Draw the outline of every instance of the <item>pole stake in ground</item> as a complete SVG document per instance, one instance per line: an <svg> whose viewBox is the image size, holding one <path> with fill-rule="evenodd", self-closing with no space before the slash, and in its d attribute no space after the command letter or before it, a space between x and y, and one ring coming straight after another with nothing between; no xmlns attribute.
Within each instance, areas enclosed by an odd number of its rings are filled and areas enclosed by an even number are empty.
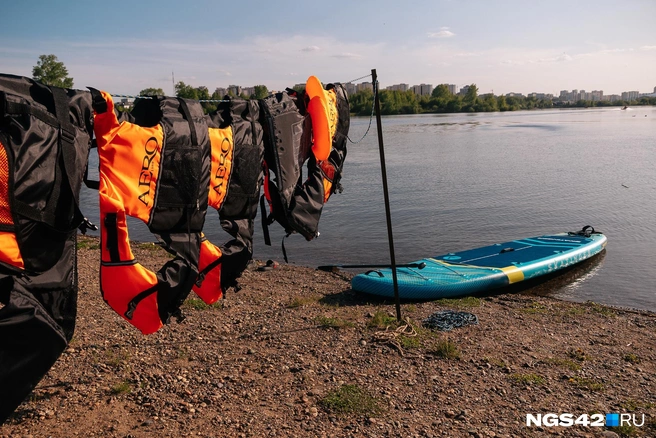
<svg viewBox="0 0 656 438"><path fill-rule="evenodd" d="M382 126L378 89L378 85L376 69L372 69L372 80L374 88L374 104L376 116L381 167L386 216L390 257L393 281L397 320L401 323L402 319L398 286L398 281L396 269L396 265L394 248L390 205L389 198L385 159Z"/></svg>

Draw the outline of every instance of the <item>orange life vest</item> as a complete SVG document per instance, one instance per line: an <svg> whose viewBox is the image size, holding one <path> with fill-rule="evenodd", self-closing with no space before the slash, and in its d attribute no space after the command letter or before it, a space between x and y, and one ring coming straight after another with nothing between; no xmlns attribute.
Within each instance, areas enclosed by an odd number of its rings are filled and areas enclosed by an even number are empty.
<svg viewBox="0 0 656 438"><path fill-rule="evenodd" d="M145 334L156 332L173 315L180 315L179 307L192 289L209 304L221 297L220 250L201 235L208 204L216 208L224 201L230 176L232 152L230 130L209 130L200 103L176 98L162 98L157 101L162 117L156 126L149 127L127 122L119 123L110 94L91 90L94 96L95 130L99 153L101 233L101 288L105 301L118 313ZM128 215L142 220L174 258L154 273L137 262L130 247L126 219Z"/></svg>

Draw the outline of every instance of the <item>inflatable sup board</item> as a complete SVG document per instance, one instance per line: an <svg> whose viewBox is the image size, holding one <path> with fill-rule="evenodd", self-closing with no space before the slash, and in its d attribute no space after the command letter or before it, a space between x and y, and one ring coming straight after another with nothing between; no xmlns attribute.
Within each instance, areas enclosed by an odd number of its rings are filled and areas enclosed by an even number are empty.
<svg viewBox="0 0 656 438"><path fill-rule="evenodd" d="M601 252L606 247L607 237L590 226L586 226L580 232L561 233L528 238L423 259L411 264L418 267L402 267L397 269L399 296L404 299L435 299L470 295L503 287L512 284L550 274L588 259ZM392 270L388 268L369 271L355 276L352 280L352 289L360 292L388 297L394 297Z"/></svg>

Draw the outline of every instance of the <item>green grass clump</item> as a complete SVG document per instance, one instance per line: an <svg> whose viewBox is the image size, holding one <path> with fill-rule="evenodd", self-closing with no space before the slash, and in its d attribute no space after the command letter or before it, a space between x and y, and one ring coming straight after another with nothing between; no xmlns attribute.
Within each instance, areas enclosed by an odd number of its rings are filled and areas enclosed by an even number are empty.
<svg viewBox="0 0 656 438"><path fill-rule="evenodd" d="M333 317L320 316L316 320L320 327L325 328L337 328L337 329L349 327L353 327L354 325L352 322L341 319L342 318Z"/></svg>
<svg viewBox="0 0 656 438"><path fill-rule="evenodd" d="M380 310L375 312L372 318L368 321L367 326L369 328L384 329L389 326L393 328L398 326L398 322L396 318L390 315L386 312Z"/></svg>
<svg viewBox="0 0 656 438"><path fill-rule="evenodd" d="M617 312L609 307L590 301L586 303L589 308L594 312L602 315L608 317L613 317L617 316Z"/></svg>
<svg viewBox="0 0 656 438"><path fill-rule="evenodd" d="M515 382L520 384L527 385L542 385L547 381L544 377L534 373L520 374L522 373L515 373L510 375L510 379Z"/></svg>
<svg viewBox="0 0 656 438"><path fill-rule="evenodd" d="M547 364L556 366L566 368L572 371L578 371L582 368L580 365L572 360L568 359L558 358L550 358L543 362Z"/></svg>
<svg viewBox="0 0 656 438"><path fill-rule="evenodd" d="M190 298L185 301L183 305L185 307L197 310L206 310L212 308L221 308L222 304L221 300L218 301L210 305L206 304L202 299L196 298Z"/></svg>
<svg viewBox="0 0 656 438"><path fill-rule="evenodd" d="M313 304L317 302L319 298L315 297L294 297L288 306L288 308L298 308Z"/></svg>
<svg viewBox="0 0 656 438"><path fill-rule="evenodd" d="M545 305L535 301L534 301L527 305L529 306L519 309L521 312L529 314L543 314L547 313L549 309Z"/></svg>
<svg viewBox="0 0 656 438"><path fill-rule="evenodd" d="M627 353L629 354L625 354L623 358L625 361L630 363L637 364L641 362L641 359L636 355L632 353Z"/></svg>
<svg viewBox="0 0 656 438"><path fill-rule="evenodd" d="M127 381L123 381L111 387L111 393L115 395L131 393L132 388L131 384Z"/></svg>
<svg viewBox="0 0 656 438"><path fill-rule="evenodd" d="M78 240L77 245L77 249L83 249L96 250L100 249L100 245L99 241L95 240L88 240L84 239L86 240Z"/></svg>
<svg viewBox="0 0 656 438"><path fill-rule="evenodd" d="M330 392L319 402L324 408L332 412L343 415L375 415L381 413L382 409L379 401L365 390L357 385L351 384L346 384Z"/></svg>
<svg viewBox="0 0 656 438"><path fill-rule="evenodd" d="M582 362L589 358L588 357L584 350L580 348L571 348L568 352L568 356L572 359Z"/></svg>
<svg viewBox="0 0 656 438"><path fill-rule="evenodd" d="M469 308L480 307L482 302L480 298L469 296L461 298L446 298L435 301L438 305L446 307Z"/></svg>
<svg viewBox="0 0 656 438"><path fill-rule="evenodd" d="M573 377L569 379L571 383L581 388L584 388L596 392L604 390L604 385L596 380L587 378L579 377Z"/></svg>
<svg viewBox="0 0 656 438"><path fill-rule="evenodd" d="M441 358L449 360L459 360L461 354L456 344L451 341L447 339L442 339L437 342L434 349L430 352L434 355Z"/></svg>
<svg viewBox="0 0 656 438"><path fill-rule="evenodd" d="M645 410L653 408L656 404L649 402L643 402L636 400L632 399L628 399L619 405L626 411L631 412L635 412L639 410Z"/></svg>

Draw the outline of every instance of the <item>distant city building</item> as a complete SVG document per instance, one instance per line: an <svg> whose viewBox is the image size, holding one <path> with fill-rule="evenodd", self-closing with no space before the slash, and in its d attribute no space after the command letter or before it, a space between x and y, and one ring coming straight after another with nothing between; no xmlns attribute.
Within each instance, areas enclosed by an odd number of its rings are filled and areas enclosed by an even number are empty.
<svg viewBox="0 0 656 438"><path fill-rule="evenodd" d="M589 100L596 101L601 101L603 96L603 90L595 90L590 93L591 95L591 99Z"/></svg>
<svg viewBox="0 0 656 438"><path fill-rule="evenodd" d="M214 93L220 97L221 98L227 95L227 89L222 87L217 87Z"/></svg>
<svg viewBox="0 0 656 438"><path fill-rule="evenodd" d="M354 84L350 82L344 84L345 91L347 92L347 95L351 95L356 93L356 88L355 84ZM303 86L305 85L304 83Z"/></svg>
<svg viewBox="0 0 656 438"><path fill-rule="evenodd" d="M654 88L654 94L656 94L656 85Z"/></svg>
<svg viewBox="0 0 656 438"><path fill-rule="evenodd" d="M255 94L255 90L254 87L243 87L240 95L244 95L245 97L249 97Z"/></svg>
<svg viewBox="0 0 656 438"><path fill-rule="evenodd" d="M457 92L457 85L455 84L445 84L447 87L449 91L452 95L455 95Z"/></svg>
<svg viewBox="0 0 656 438"><path fill-rule="evenodd" d="M361 83L356 85L356 92L360 92L365 90L369 90L373 92L373 84L369 82L363 82Z"/></svg>
<svg viewBox="0 0 656 438"><path fill-rule="evenodd" d="M433 86L430 84L422 84L420 85L415 85L411 87L411 89L416 95L423 96L429 96L431 95L433 90Z"/></svg>
<svg viewBox="0 0 656 438"><path fill-rule="evenodd" d="M404 92L409 90L410 86L407 84L401 83L403 84L397 84L390 86L386 88L387 90L396 91L400 91Z"/></svg>
<svg viewBox="0 0 656 438"><path fill-rule="evenodd" d="M627 92L623 92L621 96L622 100L627 101L636 100L638 99L640 94L639 91L629 91Z"/></svg>
<svg viewBox="0 0 656 438"><path fill-rule="evenodd" d="M228 94L235 96L239 96L241 94L242 90L241 86L237 85L229 85L228 90L227 88Z"/></svg>
<svg viewBox="0 0 656 438"><path fill-rule="evenodd" d="M469 85L466 85L462 87L457 94L463 96L465 96L467 93L470 87Z"/></svg>
<svg viewBox="0 0 656 438"><path fill-rule="evenodd" d="M533 93L528 94L528 97L531 97L542 100L552 100L554 99L554 95L553 94L537 93L533 92Z"/></svg>
<svg viewBox="0 0 656 438"><path fill-rule="evenodd" d="M520 93L510 92L505 95L505 97L525 97L524 95Z"/></svg>

